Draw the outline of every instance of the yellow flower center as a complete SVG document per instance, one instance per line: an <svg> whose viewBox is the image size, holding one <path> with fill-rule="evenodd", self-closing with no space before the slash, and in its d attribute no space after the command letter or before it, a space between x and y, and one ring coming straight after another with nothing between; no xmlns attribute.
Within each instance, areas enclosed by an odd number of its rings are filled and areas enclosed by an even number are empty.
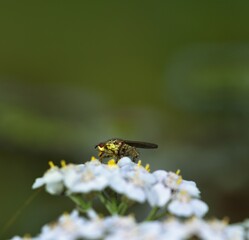
<svg viewBox="0 0 249 240"><path fill-rule="evenodd" d="M117 167L116 161L114 159L110 159L112 160L109 160L107 164L108 164L108 167Z"/></svg>
<svg viewBox="0 0 249 240"><path fill-rule="evenodd" d="M83 182L87 182L90 181L95 178L95 176L91 170L90 169L86 169L86 170L83 175L81 179Z"/></svg>

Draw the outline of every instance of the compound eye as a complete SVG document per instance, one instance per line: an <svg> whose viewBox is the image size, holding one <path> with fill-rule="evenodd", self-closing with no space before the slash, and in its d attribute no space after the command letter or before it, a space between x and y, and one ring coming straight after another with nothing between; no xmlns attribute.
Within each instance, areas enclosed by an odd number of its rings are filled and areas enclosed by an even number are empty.
<svg viewBox="0 0 249 240"><path fill-rule="evenodd" d="M102 143L100 143L96 145L95 148L100 148L98 147L103 148L104 146L104 144Z"/></svg>
<svg viewBox="0 0 249 240"><path fill-rule="evenodd" d="M98 150L101 151L105 151L105 144L101 143L97 145Z"/></svg>

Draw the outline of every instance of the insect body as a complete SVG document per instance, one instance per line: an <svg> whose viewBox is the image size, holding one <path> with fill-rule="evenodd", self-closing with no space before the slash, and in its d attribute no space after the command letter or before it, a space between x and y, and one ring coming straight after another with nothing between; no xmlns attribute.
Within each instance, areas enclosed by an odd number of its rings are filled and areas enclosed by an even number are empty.
<svg viewBox="0 0 249 240"><path fill-rule="evenodd" d="M99 157L102 162L102 158L107 158L112 157L116 159L116 161L125 156L127 156L131 157L134 162L138 157L139 153L136 148L144 148L148 149L152 148L156 148L159 146L156 144L151 143L136 141L134 141L119 139L114 138L100 143L95 146L99 151Z"/></svg>

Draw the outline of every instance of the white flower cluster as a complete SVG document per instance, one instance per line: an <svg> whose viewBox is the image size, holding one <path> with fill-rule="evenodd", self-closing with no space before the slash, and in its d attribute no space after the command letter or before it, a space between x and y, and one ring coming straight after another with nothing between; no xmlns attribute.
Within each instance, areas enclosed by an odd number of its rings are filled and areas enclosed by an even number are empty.
<svg viewBox="0 0 249 240"><path fill-rule="evenodd" d="M200 192L196 185L193 181L187 181L182 179L179 170L175 173L162 170L158 170L150 173L149 165L143 167L140 161L137 163L132 162L130 158L124 157L116 163L115 160L111 160L106 164L101 163L98 159L94 159L84 164L66 164L63 160L60 167L55 166L51 161L50 164L51 168L41 178L37 178L32 187L35 189L45 185L46 191L53 195L60 194L64 194L69 197L75 202L77 207L85 217L79 215L79 212L75 210L70 214L63 214L56 223L48 224L43 227L40 234L34 238L28 237L22 238L18 236L12 238L12 240L25 240L29 239L38 240L67 240L88 239L125 240L129 239L134 240L159 239L176 240L191 239L214 240L240 240L249 239L249 221L235 225L228 225L226 221L213 220L211 221L206 221L202 218L208 210L207 204L200 199ZM145 221L139 223L130 215L124 216L131 204L136 202L139 203L148 203L152 208ZM104 204L110 215L101 219L95 210L93 198L97 198Z"/></svg>
<svg viewBox="0 0 249 240"><path fill-rule="evenodd" d="M95 239L116 240L149 240L153 239L162 240L177 240L190 239L215 240L244 240L245 238L243 226L237 225L229 225L224 221L213 220L209 222L203 220L199 218L192 218L188 220L180 220L173 217L162 222L156 221L137 223L133 217L129 216L128 217L114 216L103 218L96 217L89 220L80 216L76 210L69 214L65 214L61 216L57 222L43 226L40 234L33 238L22 238L17 236L12 238L12 240L22 240L26 239L41 240L55 240L53 239L64 240L90 239L97 240Z"/></svg>
<svg viewBox="0 0 249 240"><path fill-rule="evenodd" d="M67 195L78 194L84 194L100 192L108 188L120 195L124 196L130 200L141 203L148 202L153 207L161 208L166 207L168 212L176 216L185 217L192 217L190 216L203 217L208 210L208 205L200 199L200 192L194 182L183 180L179 173L167 172L163 170L159 170L152 173L149 172L149 166L143 167L140 161L138 164L133 162L128 157L124 157L117 162L110 160L106 165L95 159L84 164L76 165L63 163L61 168L52 165L50 169L45 173L43 177L37 179L33 185L33 189L40 187L44 185L47 191L51 194L60 194L64 191Z"/></svg>

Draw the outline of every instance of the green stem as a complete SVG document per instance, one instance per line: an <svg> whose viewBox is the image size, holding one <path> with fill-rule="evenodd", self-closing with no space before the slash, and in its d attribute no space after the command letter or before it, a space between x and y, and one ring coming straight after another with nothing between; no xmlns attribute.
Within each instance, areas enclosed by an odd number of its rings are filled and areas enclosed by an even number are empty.
<svg viewBox="0 0 249 240"><path fill-rule="evenodd" d="M118 211L119 215L124 215L126 212L128 208L128 204L125 202L121 202L121 203L118 207Z"/></svg>
<svg viewBox="0 0 249 240"><path fill-rule="evenodd" d="M109 195L107 191L103 191L102 194L108 201L111 201L111 197Z"/></svg>
<svg viewBox="0 0 249 240"><path fill-rule="evenodd" d="M109 199L111 200L107 199L110 197L107 198L106 194L100 193L99 192L99 196L98 194L100 200L106 208L111 215L113 215L118 213L117 203L116 203L115 199Z"/></svg>
<svg viewBox="0 0 249 240"><path fill-rule="evenodd" d="M166 210L165 212L163 212L154 217L154 220L157 220L165 216L166 216L167 212Z"/></svg>
<svg viewBox="0 0 249 240"><path fill-rule="evenodd" d="M81 212L86 213L88 209L89 210L91 207L91 202L85 202L80 195L69 195L69 197L77 206Z"/></svg>
<svg viewBox="0 0 249 240"><path fill-rule="evenodd" d="M155 219L157 213L160 208L158 207L154 207L150 212L146 218L145 220L147 221L151 221Z"/></svg>

